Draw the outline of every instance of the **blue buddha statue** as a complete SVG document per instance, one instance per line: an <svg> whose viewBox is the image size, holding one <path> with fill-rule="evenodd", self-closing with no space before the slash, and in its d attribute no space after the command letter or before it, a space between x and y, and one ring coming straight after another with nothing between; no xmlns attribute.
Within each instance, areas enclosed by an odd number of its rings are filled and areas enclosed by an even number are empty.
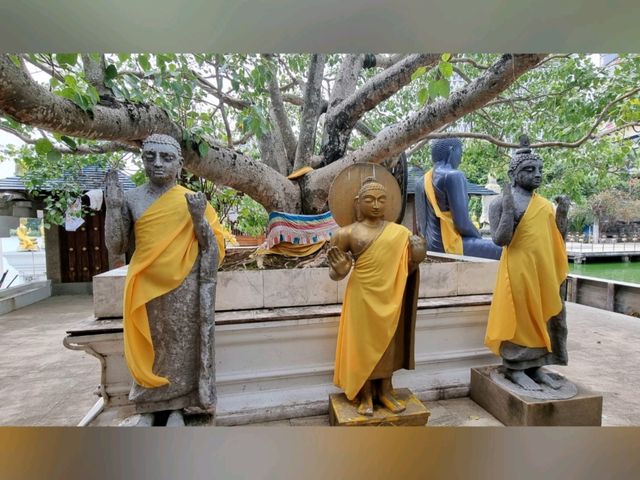
<svg viewBox="0 0 640 480"><path fill-rule="evenodd" d="M437 252L448 253L493 259L499 259L503 249L488 239L484 239L469 218L467 183L465 175L458 168L461 162L463 147L461 140L457 138L437 139L432 144L432 154L433 168L417 181L415 186L416 220L419 233L426 237L428 250Z"/></svg>

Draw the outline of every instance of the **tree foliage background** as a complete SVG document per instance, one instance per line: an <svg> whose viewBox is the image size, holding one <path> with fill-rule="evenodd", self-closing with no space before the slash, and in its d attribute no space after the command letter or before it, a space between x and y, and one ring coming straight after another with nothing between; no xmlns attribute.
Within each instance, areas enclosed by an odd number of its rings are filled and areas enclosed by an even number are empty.
<svg viewBox="0 0 640 480"><path fill-rule="evenodd" d="M353 162L370 161L392 165L401 151L407 153L410 163L426 168L430 165L429 139L459 135L466 140L462 167L471 182L484 184L491 173L505 183L509 157L521 133L527 133L546 163L542 195L568 194L579 206L606 189L628 189L629 180L638 173L637 143L630 137L640 129L640 56L621 54L613 65L601 67L588 55L390 54L271 54L257 55L189 54L117 54L39 53L0 56L0 128L25 141L24 147L4 147L1 156L18 161L33 188L90 164L115 167L134 164L141 139L153 131L171 134L184 144L186 182L206 190L223 215L227 205L242 201L246 212L253 212L251 230L266 219L266 211L276 210L309 213L325 210L328 185L338 170ZM49 219L59 223L66 197L76 193L72 183L48 208ZM306 165L316 169L301 180L286 180L286 176Z"/></svg>

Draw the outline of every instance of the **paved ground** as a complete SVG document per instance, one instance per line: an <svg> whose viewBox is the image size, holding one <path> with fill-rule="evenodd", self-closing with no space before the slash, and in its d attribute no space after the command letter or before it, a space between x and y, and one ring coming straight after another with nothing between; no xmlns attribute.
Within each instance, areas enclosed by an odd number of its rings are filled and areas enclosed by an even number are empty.
<svg viewBox="0 0 640 480"><path fill-rule="evenodd" d="M76 425L98 398L94 394L100 374L99 361L83 352L68 350L61 344L66 330L82 319L92 315L92 300L90 296L60 296L51 298L0 317L0 417L0 425ZM640 425L640 347L640 319L607 312L579 305L568 304L570 367L554 367L572 380L604 395L603 425ZM467 397L427 403L432 415L428 425L437 426L492 426L501 424ZM328 425L327 415L265 423L260 425Z"/></svg>

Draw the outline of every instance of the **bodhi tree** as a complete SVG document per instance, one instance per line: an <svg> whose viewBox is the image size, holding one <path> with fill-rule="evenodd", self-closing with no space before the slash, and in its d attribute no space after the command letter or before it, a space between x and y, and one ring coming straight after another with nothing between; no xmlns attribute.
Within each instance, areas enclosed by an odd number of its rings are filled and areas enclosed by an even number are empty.
<svg viewBox="0 0 640 480"><path fill-rule="evenodd" d="M594 73L585 56L533 54L472 55L444 54L398 55L357 54L261 55L184 54L48 54L0 55L0 128L24 140L26 147L6 151L4 155L31 159L31 165L79 164L86 155L106 157L139 150L142 139L152 133L167 133L182 143L186 169L193 174L247 194L270 211L314 214L325 210L330 183L341 169L356 162L392 163L404 151L418 164L426 158L423 146L428 139L452 136L475 139L469 152L477 168L498 166L506 149L517 146L518 134L528 130L533 147L574 148L599 140L599 126L612 121L617 132L638 124L638 57L621 56L621 76ZM561 125L551 128L565 106L573 104L573 128ZM287 176L303 167L313 167L312 171L292 181Z"/></svg>

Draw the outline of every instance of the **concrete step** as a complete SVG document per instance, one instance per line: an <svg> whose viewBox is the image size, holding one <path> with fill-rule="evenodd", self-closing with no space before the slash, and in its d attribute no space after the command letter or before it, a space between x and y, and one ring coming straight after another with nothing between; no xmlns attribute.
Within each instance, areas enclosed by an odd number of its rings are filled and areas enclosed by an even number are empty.
<svg viewBox="0 0 640 480"><path fill-rule="evenodd" d="M51 296L51 282L48 280L8 288L0 291L0 315L2 315L45 299Z"/></svg>

